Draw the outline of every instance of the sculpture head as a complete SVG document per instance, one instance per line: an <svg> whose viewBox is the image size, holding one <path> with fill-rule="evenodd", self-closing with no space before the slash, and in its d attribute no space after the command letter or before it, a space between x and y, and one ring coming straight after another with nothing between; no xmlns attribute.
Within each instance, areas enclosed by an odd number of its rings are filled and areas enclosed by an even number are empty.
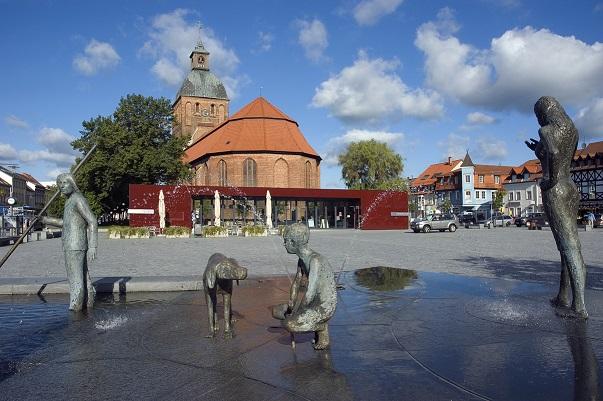
<svg viewBox="0 0 603 401"><path fill-rule="evenodd" d="M243 280L247 278L247 268L240 266L236 260L231 258L225 258L212 269L208 270L207 275L207 283L209 288L214 288L215 286L216 279L231 280Z"/></svg>
<svg viewBox="0 0 603 401"><path fill-rule="evenodd" d="M565 125L569 123L573 124L560 103L553 97L549 96L542 96L536 103L534 107L534 112L536 115L540 126L550 125L551 124L559 126Z"/></svg>
<svg viewBox="0 0 603 401"><path fill-rule="evenodd" d="M309 240L309 228L305 224L299 223L295 223L286 227L283 234L284 241L284 245L288 253L295 254L299 249L307 244Z"/></svg>
<svg viewBox="0 0 603 401"><path fill-rule="evenodd" d="M69 195L74 192L78 192L79 190L71 173L61 173L57 178L57 186L60 191L63 195Z"/></svg>

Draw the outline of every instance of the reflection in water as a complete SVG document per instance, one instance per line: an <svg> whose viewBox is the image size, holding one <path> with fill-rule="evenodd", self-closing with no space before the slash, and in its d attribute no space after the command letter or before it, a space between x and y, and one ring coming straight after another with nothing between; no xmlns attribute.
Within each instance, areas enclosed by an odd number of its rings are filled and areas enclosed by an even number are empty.
<svg viewBox="0 0 603 401"><path fill-rule="evenodd" d="M574 401L582 401L599 400L599 378L598 376L599 368L597 359L592 347L590 340L587 336L586 329L587 322L583 320L572 320L566 322L566 328L567 338L571 351L574 363Z"/></svg>
<svg viewBox="0 0 603 401"><path fill-rule="evenodd" d="M358 284L367 288L378 291L391 291L404 289L406 287L418 278L417 272L413 270L381 266L362 269L357 270L353 273Z"/></svg>

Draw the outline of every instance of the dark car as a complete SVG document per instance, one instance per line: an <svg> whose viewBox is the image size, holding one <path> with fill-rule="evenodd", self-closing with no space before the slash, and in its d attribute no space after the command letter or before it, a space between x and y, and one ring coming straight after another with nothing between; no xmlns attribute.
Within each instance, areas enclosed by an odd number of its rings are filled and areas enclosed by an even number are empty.
<svg viewBox="0 0 603 401"><path fill-rule="evenodd" d="M529 218L528 218L526 222L526 226L531 230L542 230L543 227L549 227L549 223L545 213L540 213Z"/></svg>
<svg viewBox="0 0 603 401"><path fill-rule="evenodd" d="M514 222L517 227L521 227L522 226L527 225L527 222L532 219L544 215L544 213L540 212L533 212L525 215L526 216L517 217Z"/></svg>

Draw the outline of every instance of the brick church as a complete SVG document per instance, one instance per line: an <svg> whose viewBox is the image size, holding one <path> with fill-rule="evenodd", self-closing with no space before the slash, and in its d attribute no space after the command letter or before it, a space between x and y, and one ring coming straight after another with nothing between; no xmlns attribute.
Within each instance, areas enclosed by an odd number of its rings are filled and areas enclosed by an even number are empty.
<svg viewBox="0 0 603 401"><path fill-rule="evenodd" d="M179 90L173 105L174 119L173 135L191 138L184 157L194 174L190 185L130 185L129 220L133 227L160 225L159 200L163 199L167 225L193 227L215 225L228 227L230 232L239 232L235 228L251 224L277 227L298 221L307 224L310 229L408 229L408 199L406 193L393 191L329 189L320 189L320 168L321 158L304 137L297 122L262 97L256 98L233 115L229 115L229 99L223 83L210 70L210 54L200 41L190 54L191 70Z"/></svg>
<svg viewBox="0 0 603 401"><path fill-rule="evenodd" d="M229 118L229 100L224 85L210 70L210 54L200 41L190 55L191 69L177 94L173 107L175 119L174 135L191 137L184 159L194 171L193 185L208 186L297 188L320 188L320 157L307 141L300 130L298 123L262 97L257 98Z"/></svg>

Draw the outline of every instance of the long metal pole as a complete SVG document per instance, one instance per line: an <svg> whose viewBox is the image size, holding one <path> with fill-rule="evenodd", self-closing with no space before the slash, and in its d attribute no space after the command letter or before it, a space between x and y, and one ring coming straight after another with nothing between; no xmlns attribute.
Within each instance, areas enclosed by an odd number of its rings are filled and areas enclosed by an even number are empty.
<svg viewBox="0 0 603 401"><path fill-rule="evenodd" d="M4 256L0 262L0 269L16 249L22 242L26 235L30 232L34 225L39 219L46 211L54 200L60 195L60 190L56 190L58 191L53 195L40 212L33 220L27 228ZM78 170L89 158L98 145L94 144L87 154L84 157L76 166L71 173L75 174Z"/></svg>

